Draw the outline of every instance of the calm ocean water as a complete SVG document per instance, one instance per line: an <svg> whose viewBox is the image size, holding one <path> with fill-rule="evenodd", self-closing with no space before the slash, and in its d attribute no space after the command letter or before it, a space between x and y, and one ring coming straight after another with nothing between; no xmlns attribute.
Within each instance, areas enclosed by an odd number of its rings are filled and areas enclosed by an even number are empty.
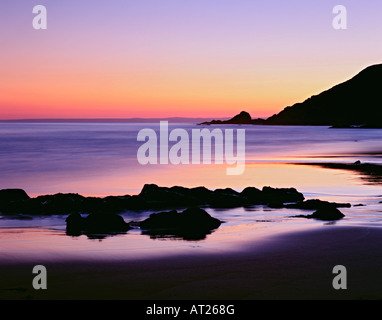
<svg viewBox="0 0 382 320"><path fill-rule="evenodd" d="M137 151L142 142L137 142L137 133L144 128L152 128L158 132L160 124L72 123L0 123L0 169L1 175L0 188L22 188L32 196L62 192L77 192L84 195L99 195L138 194L144 184L159 182L164 186L171 186L177 184L188 186L208 185L214 188L222 185L240 188L249 184L246 180L250 174L249 166L258 163L279 163L297 161L314 161L353 162L357 160L382 163L382 135L380 130L351 130L344 129L336 130L325 127L247 126L224 126L224 128L246 128L246 153L247 169L242 176L227 176L225 168L229 165L142 165L137 162ZM170 124L170 131L174 128L183 128L189 131L202 128L195 124ZM207 129L220 128L207 126Z"/></svg>
<svg viewBox="0 0 382 320"><path fill-rule="evenodd" d="M342 210L347 216L336 225L358 224L382 226L381 185L368 182L354 172L288 164L292 162L342 162L351 163L359 160L363 162L382 163L382 135L380 130L330 129L326 127L242 126L204 127L210 129L246 129L246 169L242 175L230 176L226 174L227 165L140 165L137 160L137 151L142 142L137 142L137 133L145 127L159 131L159 123L0 123L0 188L22 188L31 196L59 193L77 193L87 196L138 194L145 183L155 183L161 186L181 185L186 187L205 186L212 189L230 187L239 191L248 186L294 187L308 198L312 198L366 205ZM95 241L84 236L73 238L65 235L65 217L57 216L19 220L0 217L0 242L2 259L14 259L18 256L48 258L54 256L73 257L74 248L79 257L97 257L144 256L162 253L227 250L247 240L280 232L322 226L323 222L291 218L298 211L289 209L272 209L259 207L251 209L208 210L210 214L226 222L221 227L202 241L196 242L154 240L134 229L126 234ZM127 221L145 219L150 213L126 212L122 215ZM171 123L168 129L183 128L189 132L202 127L193 124Z"/></svg>

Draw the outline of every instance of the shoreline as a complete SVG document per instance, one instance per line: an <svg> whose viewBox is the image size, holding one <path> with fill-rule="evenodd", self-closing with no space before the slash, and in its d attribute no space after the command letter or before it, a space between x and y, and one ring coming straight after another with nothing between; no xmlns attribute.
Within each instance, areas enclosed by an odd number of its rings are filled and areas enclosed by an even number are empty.
<svg viewBox="0 0 382 320"><path fill-rule="evenodd" d="M369 183L379 184L382 183L382 164L372 163L363 163L359 162L353 163L342 163L320 162L314 162L310 163L308 162L304 162L300 163L296 162L290 164L300 165L304 165L313 166L330 169L343 170L351 171L357 174L361 175L361 178Z"/></svg>
<svg viewBox="0 0 382 320"><path fill-rule="evenodd" d="M0 299L85 300L109 299L146 300L180 300L199 299L243 300L338 299L381 299L382 274L382 263L382 228L372 227L325 226L314 230L292 232L284 234L271 236L259 245L255 243L244 245L240 252L230 252L211 254L196 254L138 260L88 261L47 262L48 277L48 290L34 291L31 285L33 265L29 262L18 261L14 264L0 264L1 283L0 292ZM334 276L332 270L335 265L345 265L348 273L348 290L333 290L332 283Z"/></svg>
<svg viewBox="0 0 382 320"><path fill-rule="evenodd" d="M324 226L301 231L289 231L278 234L271 234L263 240L243 243L242 249L236 252L225 250L214 253L199 252L156 257L120 259L113 258L109 261L99 259L65 260L53 255L51 261L26 261L23 257L13 262L0 261L0 300L178 300L325 300L348 299L352 300L371 299L382 300L382 276L380 270L382 270L382 228L375 226L350 226L324 225ZM48 290L35 291L32 287L32 267L38 264L44 264L48 271ZM348 272L348 290L333 290L332 281L335 276L332 271L335 265L344 265ZM234 190L221 189L225 197L236 194ZM312 163L289 163L301 165L312 165ZM160 191L172 189L165 187L158 187ZM126 200L119 197L113 197L114 200ZM315 162L314 166L325 165ZM354 167L359 165L349 164Z"/></svg>

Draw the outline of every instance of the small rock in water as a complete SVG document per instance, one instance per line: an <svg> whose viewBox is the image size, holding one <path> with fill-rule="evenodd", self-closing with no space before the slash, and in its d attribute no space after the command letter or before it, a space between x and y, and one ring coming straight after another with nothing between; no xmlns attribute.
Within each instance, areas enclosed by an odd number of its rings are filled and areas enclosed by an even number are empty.
<svg viewBox="0 0 382 320"><path fill-rule="evenodd" d="M327 206L329 207L319 209L311 215L307 217L312 218L320 220L330 221L335 220L339 220L343 218L344 216L344 214L336 208L332 206Z"/></svg>

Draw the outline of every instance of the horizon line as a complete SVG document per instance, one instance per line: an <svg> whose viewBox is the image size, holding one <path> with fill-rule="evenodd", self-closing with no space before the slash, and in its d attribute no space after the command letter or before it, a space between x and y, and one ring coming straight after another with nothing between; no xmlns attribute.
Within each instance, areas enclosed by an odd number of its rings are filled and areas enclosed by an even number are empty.
<svg viewBox="0 0 382 320"><path fill-rule="evenodd" d="M33 118L11 119L0 119L0 122L114 122L116 123L137 122L166 121L164 120L173 121L183 122L204 121L213 120L212 118L206 117L167 117L153 118L137 117L132 118ZM225 119L229 119L228 117Z"/></svg>

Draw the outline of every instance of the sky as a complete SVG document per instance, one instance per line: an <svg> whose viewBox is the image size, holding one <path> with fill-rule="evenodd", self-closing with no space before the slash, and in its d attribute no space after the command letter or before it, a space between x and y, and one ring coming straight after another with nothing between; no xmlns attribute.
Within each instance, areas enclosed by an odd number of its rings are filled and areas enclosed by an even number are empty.
<svg viewBox="0 0 382 320"><path fill-rule="evenodd" d="M369 65L382 63L382 1L334 0L311 1L301 0L278 1L236 0L68 0L63 1L45 0L0 0L0 119L55 118L120 118L143 117L204 117L209 118L230 117L245 109L253 118L269 116L280 111L285 107L304 100L350 78ZM32 11L35 5L44 5L47 10L47 30L34 30L32 23L35 16ZM333 8L340 4L347 8L347 30L333 29Z"/></svg>

